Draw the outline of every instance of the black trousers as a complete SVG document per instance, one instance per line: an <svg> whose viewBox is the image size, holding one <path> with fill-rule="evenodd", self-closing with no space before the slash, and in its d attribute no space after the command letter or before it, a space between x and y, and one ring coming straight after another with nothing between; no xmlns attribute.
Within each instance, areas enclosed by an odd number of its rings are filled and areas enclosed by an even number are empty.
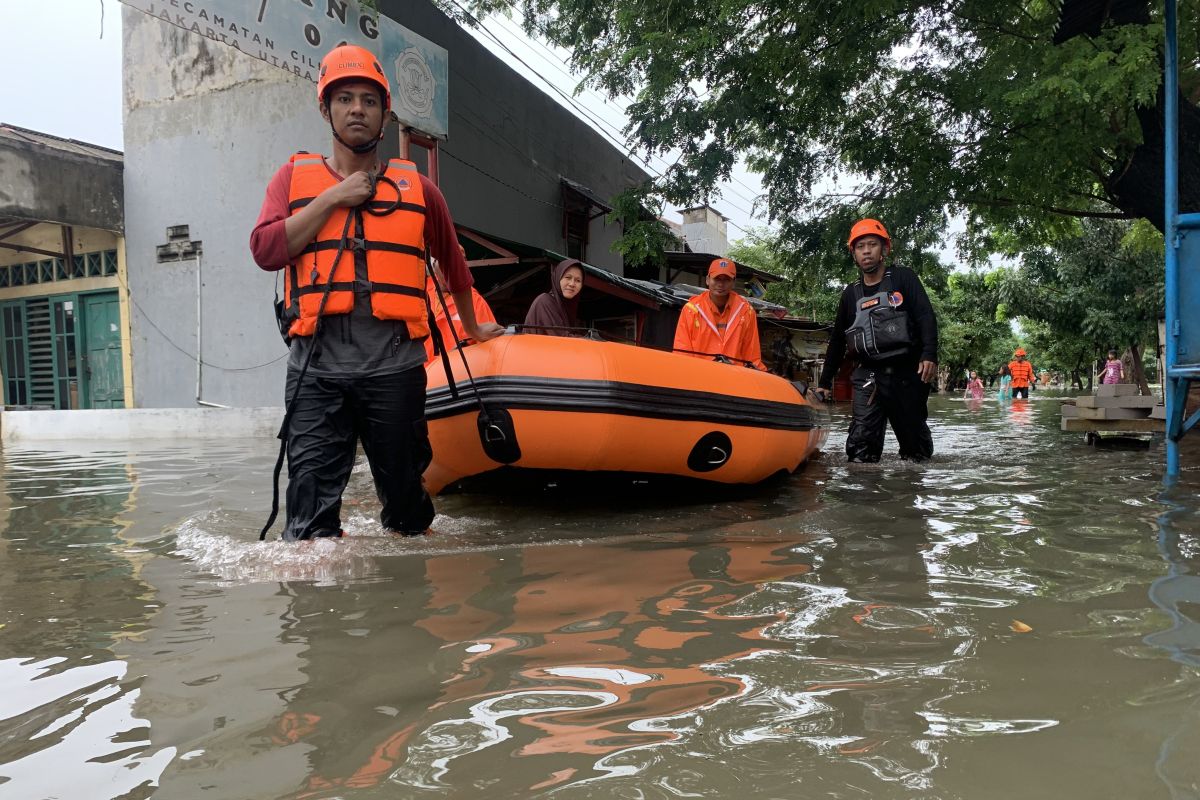
<svg viewBox="0 0 1200 800"><path fill-rule="evenodd" d="M898 442L901 458L922 462L933 455L933 440L927 424L927 404L930 386L922 381L913 366L875 368L859 365L852 373L853 394L851 423L845 447L850 461L878 462L883 449L886 424L890 424Z"/></svg>
<svg viewBox="0 0 1200 800"><path fill-rule="evenodd" d="M1020 397L1024 398L1028 398L1029 394L1029 387L1012 387L1012 398L1016 398Z"/></svg>
<svg viewBox="0 0 1200 800"><path fill-rule="evenodd" d="M386 529L407 534L420 533L427 529L435 514L431 499L423 488L421 477L433 458L424 414L426 379L424 368L419 366L399 373L365 378L330 378L305 376L289 425L285 541L340 535L342 495L354 465L358 441L362 441L382 508L380 520ZM286 397L291 398L298 372L288 370Z"/></svg>

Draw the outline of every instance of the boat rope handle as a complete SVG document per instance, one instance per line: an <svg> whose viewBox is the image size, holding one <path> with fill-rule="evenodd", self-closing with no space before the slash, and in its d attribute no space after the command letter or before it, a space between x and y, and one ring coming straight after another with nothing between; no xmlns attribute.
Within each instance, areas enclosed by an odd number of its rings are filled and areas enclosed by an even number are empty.
<svg viewBox="0 0 1200 800"><path fill-rule="evenodd" d="M459 340L453 324L453 319L448 309L444 291L433 269L431 260L426 252L426 270L433 282L437 298L443 314L448 323L454 342L467 375L467 381L479 406L481 417L489 428L496 427L493 423L474 380L472 371L465 355L465 343ZM448 358L444 358L443 363L446 371L448 386L455 386Z"/></svg>

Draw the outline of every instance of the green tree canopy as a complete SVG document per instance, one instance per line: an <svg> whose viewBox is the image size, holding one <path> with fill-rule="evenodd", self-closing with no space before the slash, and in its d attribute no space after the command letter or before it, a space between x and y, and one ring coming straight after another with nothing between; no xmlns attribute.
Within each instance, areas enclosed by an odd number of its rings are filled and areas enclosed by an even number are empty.
<svg viewBox="0 0 1200 800"><path fill-rule="evenodd" d="M1066 232L1072 217L1161 218L1161 5L1151 0L1064 0L956 0L950 3L909 0L698 0L686 3L604 0L477 0L477 10L519 11L531 33L567 49L585 82L617 96L631 96L629 141L645 152L682 154L657 187L670 203L689 204L707 199L742 155L763 178L767 211L788 242L804 242L807 220L830 222L873 210L917 250L932 247L949 213L966 215L972 253L1012 249ZM1183 208L1200 210L1200 115L1195 108L1198 0L1181 0L1184 87Z"/></svg>
<svg viewBox="0 0 1200 800"><path fill-rule="evenodd" d="M974 271L950 274L946 291L934 296L934 303L939 319L939 361L956 378L971 369L977 370L985 380L997 372L1001 364L1008 362L1013 338L1010 322L997 313L1001 301L998 287L999 273Z"/></svg>
<svg viewBox="0 0 1200 800"><path fill-rule="evenodd" d="M1052 247L1035 248L1025 254L1018 268L1003 275L998 284L1006 313L1037 323L1029 331L1040 336L1039 346L1060 368L1077 371L1110 348L1136 350L1157 340L1156 323L1163 307L1164 277L1162 266L1162 239L1146 225L1099 220L1085 220L1079 236L1060 240ZM1040 367L1046 362L1035 353L1030 356Z"/></svg>

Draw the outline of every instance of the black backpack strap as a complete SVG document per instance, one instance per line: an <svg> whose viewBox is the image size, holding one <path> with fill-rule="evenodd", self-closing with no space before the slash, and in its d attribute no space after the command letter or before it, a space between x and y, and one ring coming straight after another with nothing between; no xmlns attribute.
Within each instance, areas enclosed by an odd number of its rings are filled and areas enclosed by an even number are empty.
<svg viewBox="0 0 1200 800"><path fill-rule="evenodd" d="M894 287L892 283L892 273L890 269L885 271L885 272L880 285L880 290L890 295L894 291Z"/></svg>
<svg viewBox="0 0 1200 800"><path fill-rule="evenodd" d="M893 290L891 279L891 269L885 271L881 282L878 286L879 288L873 293L877 293L881 291L886 292L890 295ZM856 301L861 301L865 296L865 285L861 277L854 284Z"/></svg>

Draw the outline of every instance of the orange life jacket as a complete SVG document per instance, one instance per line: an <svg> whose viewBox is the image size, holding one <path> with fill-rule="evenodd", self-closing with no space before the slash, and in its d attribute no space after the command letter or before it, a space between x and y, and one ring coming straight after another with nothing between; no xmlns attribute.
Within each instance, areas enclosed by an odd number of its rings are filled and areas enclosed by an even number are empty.
<svg viewBox="0 0 1200 800"><path fill-rule="evenodd" d="M1033 378L1033 369L1032 364L1028 361L1021 362L1014 360L1009 363L1009 368L1012 378L1011 386L1015 388L1027 388L1030 384Z"/></svg>
<svg viewBox="0 0 1200 800"><path fill-rule="evenodd" d="M384 174L399 190L383 179L379 180L371 207L379 211L394 210L382 216L359 211L348 232L350 238L337 265L333 265L349 208L335 208L318 233L285 272L285 303L297 317L288 331L293 336L312 336L316 328L317 312L332 269L332 284L323 314L349 314L354 304L356 249L365 253L372 314L379 319L404 321L410 340L429 335L425 296L425 206L422 186L414 163L391 158ZM293 215L338 181L319 154L298 153L292 157L293 171L289 194L289 210Z"/></svg>
<svg viewBox="0 0 1200 800"><path fill-rule="evenodd" d="M721 354L740 363L749 362L759 370L767 369L761 360L761 350L757 324L757 316L749 302L737 294L731 294L723 312L719 312L706 291L688 301L681 311L674 341L674 349L701 358L710 359L714 356L701 354Z"/></svg>
<svg viewBox="0 0 1200 800"><path fill-rule="evenodd" d="M445 303L453 322L453 330L442 309L432 278L427 278L426 293L434 313L434 317L445 347L450 351L456 349L455 337L467 344L473 344L474 340L467 338L453 295L447 291L444 292ZM489 305L480 293L472 287L472 305L477 323L495 322L496 318ZM435 358L433 336L425 339L426 365Z"/></svg>

